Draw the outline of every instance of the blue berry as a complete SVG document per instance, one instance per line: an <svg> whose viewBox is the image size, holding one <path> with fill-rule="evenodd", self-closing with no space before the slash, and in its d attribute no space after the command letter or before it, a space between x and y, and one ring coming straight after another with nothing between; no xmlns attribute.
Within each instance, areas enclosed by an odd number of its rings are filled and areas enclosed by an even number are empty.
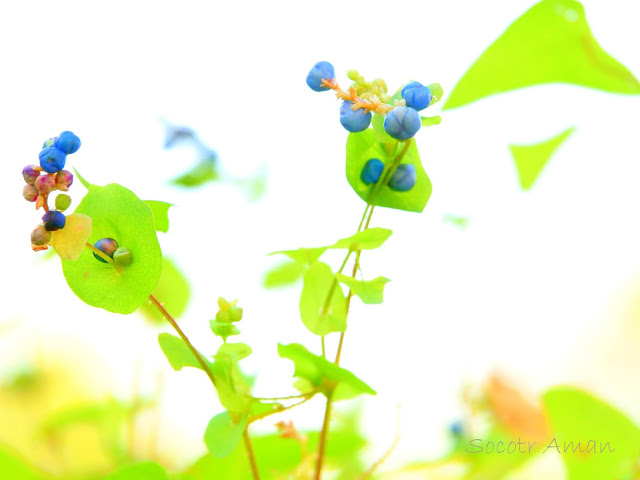
<svg viewBox="0 0 640 480"><path fill-rule="evenodd" d="M384 164L381 160L374 158L368 160L365 164L363 168L360 176L361 180L364 184L369 185L373 183L377 183L384 169Z"/></svg>
<svg viewBox="0 0 640 480"><path fill-rule="evenodd" d="M57 138L54 143L54 146L66 154L72 154L76 152L80 147L81 143L80 139L74 133L70 131L63 131Z"/></svg>
<svg viewBox="0 0 640 480"><path fill-rule="evenodd" d="M322 61L315 64L311 69L306 79L307 85L313 90L319 92L329 90L329 87L323 86L321 82L322 79L331 80L335 79L334 67L330 62Z"/></svg>
<svg viewBox="0 0 640 480"><path fill-rule="evenodd" d="M414 108L408 107L396 107L387 114L384 121L384 129L389 135L395 139L403 141L413 137L417 133L421 126L421 119L419 113Z"/></svg>
<svg viewBox="0 0 640 480"><path fill-rule="evenodd" d="M40 165L42 169L49 173L55 173L63 169L65 165L66 161L66 154L58 148L51 146L52 147L47 147L42 150L39 155Z"/></svg>
<svg viewBox="0 0 640 480"><path fill-rule="evenodd" d="M58 211L53 211L53 210L45 213L42 218L44 226L47 231L55 231L64 228L66 222L66 218L64 214Z"/></svg>
<svg viewBox="0 0 640 480"><path fill-rule="evenodd" d="M103 253L113 259L114 254L119 247L118 242L111 238L104 238L97 241L94 245L97 249L103 252ZM93 253L94 257L101 262L108 263L108 262L95 253Z"/></svg>
<svg viewBox="0 0 640 480"><path fill-rule="evenodd" d="M396 191L404 192L412 189L416 182L416 173L415 166L411 164L402 164L397 167L388 183L389 188Z"/></svg>
<svg viewBox="0 0 640 480"><path fill-rule="evenodd" d="M412 81L404 86L401 91L402 98L406 101L406 106L411 107L419 111L428 107L432 99L432 93L429 87L423 85L416 81Z"/></svg>
<svg viewBox="0 0 640 480"><path fill-rule="evenodd" d="M351 109L353 102L349 101L344 101L340 109L340 122L345 129L353 133L359 132L367 129L371 122L372 116L371 112L367 113L364 108L359 108L355 111Z"/></svg>

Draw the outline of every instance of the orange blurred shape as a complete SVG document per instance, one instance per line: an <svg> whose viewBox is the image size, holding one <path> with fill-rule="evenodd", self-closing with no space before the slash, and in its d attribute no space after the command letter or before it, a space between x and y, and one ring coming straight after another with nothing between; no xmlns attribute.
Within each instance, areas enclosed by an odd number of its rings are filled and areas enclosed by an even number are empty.
<svg viewBox="0 0 640 480"><path fill-rule="evenodd" d="M498 421L512 433L526 440L541 441L551 438L551 432L548 421L539 399L526 394L502 375L495 373L489 379L485 387L485 392L489 406Z"/></svg>

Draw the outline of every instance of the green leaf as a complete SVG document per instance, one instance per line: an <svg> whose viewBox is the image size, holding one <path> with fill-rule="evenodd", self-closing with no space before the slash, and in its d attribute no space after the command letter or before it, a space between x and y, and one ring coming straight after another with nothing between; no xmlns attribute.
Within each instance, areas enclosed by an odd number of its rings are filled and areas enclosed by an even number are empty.
<svg viewBox="0 0 640 480"><path fill-rule="evenodd" d="M327 249L327 247L316 247L314 248L302 248L295 250L276 251L269 254L270 255L282 254L285 255L295 262L305 265L310 265L317 261L320 257Z"/></svg>
<svg viewBox="0 0 640 480"><path fill-rule="evenodd" d="M454 88L442 109L456 108L488 96L530 86L551 83L567 83L615 93L640 94L640 84L630 71L602 49L595 39L587 23L583 6L576 0L543 0L535 5L520 17L491 45L484 52L468 70Z"/></svg>
<svg viewBox="0 0 640 480"><path fill-rule="evenodd" d="M42 480L49 479L50 476L38 471L24 460L16 454L1 446L0 447L0 472L2 480Z"/></svg>
<svg viewBox="0 0 640 480"><path fill-rule="evenodd" d="M233 420L229 412L225 411L213 417L207 426L204 436L204 441L210 453L217 458L224 458L231 454L235 449L241 440L245 429L247 425L248 416L244 415L236 421Z"/></svg>
<svg viewBox="0 0 640 480"><path fill-rule="evenodd" d="M169 228L169 221L168 212L170 207L174 206L173 204L166 202L162 201L150 200L143 201L150 207L152 212L155 226L156 230L162 232L167 233Z"/></svg>
<svg viewBox="0 0 640 480"><path fill-rule="evenodd" d="M202 370L202 366L189 347L184 343L182 339L168 333L161 333L158 337L159 344L163 352L174 370L178 371L185 367L194 367ZM211 363L201 353L201 355L206 365L207 363L211 369Z"/></svg>
<svg viewBox="0 0 640 480"><path fill-rule="evenodd" d="M346 330L346 321L347 317L346 298L329 265L322 262L316 262L308 268L304 275L304 281L299 306L302 323L313 333L322 336L332 332L342 332Z"/></svg>
<svg viewBox="0 0 640 480"><path fill-rule="evenodd" d="M530 189L549 160L555 151L572 133L576 127L572 127L551 138L539 143L528 145L508 145L514 159L521 187L525 190Z"/></svg>
<svg viewBox="0 0 640 480"><path fill-rule="evenodd" d="M339 273L335 275L339 281L349 287L353 293L359 297L365 304L379 304L383 302L383 293L385 285L391 280L384 277L377 277L376 279L368 281L361 281Z"/></svg>
<svg viewBox="0 0 640 480"><path fill-rule="evenodd" d="M394 145L376 141L373 129L367 129L362 132L349 134L347 144L346 176L349 183L356 193L366 202L372 201L371 194L377 184L367 185L361 181L361 173L364 166L369 159L376 158L382 161L387 167L381 178L385 176L387 170L392 164L395 157L403 147L403 143L396 143L394 148L388 149ZM431 182L423 168L415 141L412 141L401 163L414 165L416 172L416 183L410 191L400 192L393 190L386 185L379 188L373 201L374 205L401 210L415 212L422 212L428 202L432 189Z"/></svg>
<svg viewBox="0 0 640 480"><path fill-rule="evenodd" d="M551 423L555 441L545 446L547 453L558 453L558 448L567 469L568 480L594 480L630 478L640 450L640 429L629 419L618 410L587 393L570 387L552 389L544 394L543 401Z"/></svg>
<svg viewBox="0 0 640 480"><path fill-rule="evenodd" d="M266 273L263 280L263 286L266 288L275 288L290 285L298 281L302 276L306 269L306 265L295 261L287 261L277 265Z"/></svg>
<svg viewBox="0 0 640 480"><path fill-rule="evenodd" d="M330 395L333 390L332 398L336 401L349 399L365 393L373 395L377 394L372 388L349 371L331 362L324 357L313 354L300 344L293 344L285 345L279 344L278 351L280 357L292 360L294 364L294 376L307 380L325 395Z"/></svg>
<svg viewBox="0 0 640 480"><path fill-rule="evenodd" d="M398 141L392 137L388 135L384 128L384 116L379 114L375 113L372 119L372 124L374 136L375 140L380 143L394 145L398 143Z"/></svg>
<svg viewBox="0 0 640 480"><path fill-rule="evenodd" d="M84 178L82 176L75 167L73 167L76 177L84 187L88 190L91 186L91 184Z"/></svg>
<svg viewBox="0 0 640 480"><path fill-rule="evenodd" d="M250 394L251 386L243 374L238 364L239 361L248 356L251 352L251 348L243 343L233 343L235 344L224 343L219 349L215 356L212 369L216 383L216 389L218 393L221 404L229 411L235 415L249 413L255 400Z"/></svg>
<svg viewBox="0 0 640 480"><path fill-rule="evenodd" d="M85 249L76 261L62 260L63 273L72 291L87 304L117 313L128 314L136 310L149 296L157 284L162 270L162 255L157 238L151 209L131 191L117 184L111 184L104 187L92 185L74 213L87 214L92 220L92 231L88 241L92 244L103 238L109 237L115 239L121 247L127 247L133 255L133 263L119 272L110 264L98 261L89 249Z"/></svg>
<svg viewBox="0 0 640 480"><path fill-rule="evenodd" d="M199 162L199 163L187 172L171 180L171 183L179 186L191 188L200 186L207 183L215 180L220 176L215 166L215 164L207 159Z"/></svg>
<svg viewBox="0 0 640 480"><path fill-rule="evenodd" d="M174 261L168 257L164 257L162 273L158 282L152 293L157 298L161 301L163 305L171 314L175 318L180 318L185 311L189 302L191 295L191 289L188 280L179 269ZM165 325L166 321L156 307L148 302L144 302L137 310L153 323Z"/></svg>
<svg viewBox="0 0 640 480"><path fill-rule="evenodd" d="M363 250L369 250L376 249L383 245L386 240L391 236L393 230L377 227L361 231L349 237L340 240L328 248L339 249L347 249L352 251Z"/></svg>
<svg viewBox="0 0 640 480"><path fill-rule="evenodd" d="M427 127L431 126L438 125L441 123L441 117L439 116L435 116L431 117L421 117L421 122L422 126Z"/></svg>
<svg viewBox="0 0 640 480"><path fill-rule="evenodd" d="M154 462L141 462L138 463L122 467L104 478L104 480L170 480L165 470L158 464Z"/></svg>

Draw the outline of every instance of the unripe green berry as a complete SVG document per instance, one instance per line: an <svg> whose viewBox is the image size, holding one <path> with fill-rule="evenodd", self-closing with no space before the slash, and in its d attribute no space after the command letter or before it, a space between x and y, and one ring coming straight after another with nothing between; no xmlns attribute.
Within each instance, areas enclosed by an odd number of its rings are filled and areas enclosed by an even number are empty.
<svg viewBox="0 0 640 480"><path fill-rule="evenodd" d="M64 211L69 208L70 204L71 206L71 201L72 201L70 196L65 194L60 194L56 197L55 202L55 208L60 211Z"/></svg>
<svg viewBox="0 0 640 480"><path fill-rule="evenodd" d="M125 247L120 247L116 249L113 255L113 259L115 264L119 266L129 266L133 261L133 254Z"/></svg>
<svg viewBox="0 0 640 480"><path fill-rule="evenodd" d="M51 239L51 232L46 230L44 226L40 225L34 229L31 233L31 242L33 245L40 246L47 244Z"/></svg>

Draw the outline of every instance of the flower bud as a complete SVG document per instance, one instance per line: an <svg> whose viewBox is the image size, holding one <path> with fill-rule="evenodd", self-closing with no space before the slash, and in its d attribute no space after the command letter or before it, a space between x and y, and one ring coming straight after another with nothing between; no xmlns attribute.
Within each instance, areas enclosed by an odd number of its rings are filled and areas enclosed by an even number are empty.
<svg viewBox="0 0 640 480"><path fill-rule="evenodd" d="M56 197L55 202L55 208L60 211L64 211L68 209L71 204L71 197L68 195L64 194L60 194Z"/></svg>
<svg viewBox="0 0 640 480"><path fill-rule="evenodd" d="M35 165L28 165L23 168L22 172L25 182L30 185L33 185L40 174L40 171L36 170L37 166Z"/></svg>
<svg viewBox="0 0 640 480"><path fill-rule="evenodd" d="M55 189L55 177L48 175L42 175L37 178L35 182L35 186L36 186L40 193L45 195L49 193Z"/></svg>
<svg viewBox="0 0 640 480"><path fill-rule="evenodd" d="M133 255L125 246L117 248L112 257L116 265L125 267L130 265L133 261Z"/></svg>
<svg viewBox="0 0 640 480"><path fill-rule="evenodd" d="M34 229L31 233L31 241L32 245L38 246L42 246L47 244L51 239L51 232L46 230L43 225L40 225Z"/></svg>
<svg viewBox="0 0 640 480"><path fill-rule="evenodd" d="M35 202L39 194L39 190L33 185L25 185L23 189L23 196L27 201L31 202Z"/></svg>
<svg viewBox="0 0 640 480"><path fill-rule="evenodd" d="M56 173L56 187L63 191L67 191L69 186L73 183L73 176L68 170L62 170Z"/></svg>
<svg viewBox="0 0 640 480"><path fill-rule="evenodd" d="M411 164L402 164L397 167L388 183L389 188L393 190L403 192L411 190L414 186L417 180L415 166Z"/></svg>
<svg viewBox="0 0 640 480"><path fill-rule="evenodd" d="M372 158L367 161L364 166L360 176L361 180L364 184L369 185L373 183L377 183L384 169L384 163L380 160L376 158Z"/></svg>

